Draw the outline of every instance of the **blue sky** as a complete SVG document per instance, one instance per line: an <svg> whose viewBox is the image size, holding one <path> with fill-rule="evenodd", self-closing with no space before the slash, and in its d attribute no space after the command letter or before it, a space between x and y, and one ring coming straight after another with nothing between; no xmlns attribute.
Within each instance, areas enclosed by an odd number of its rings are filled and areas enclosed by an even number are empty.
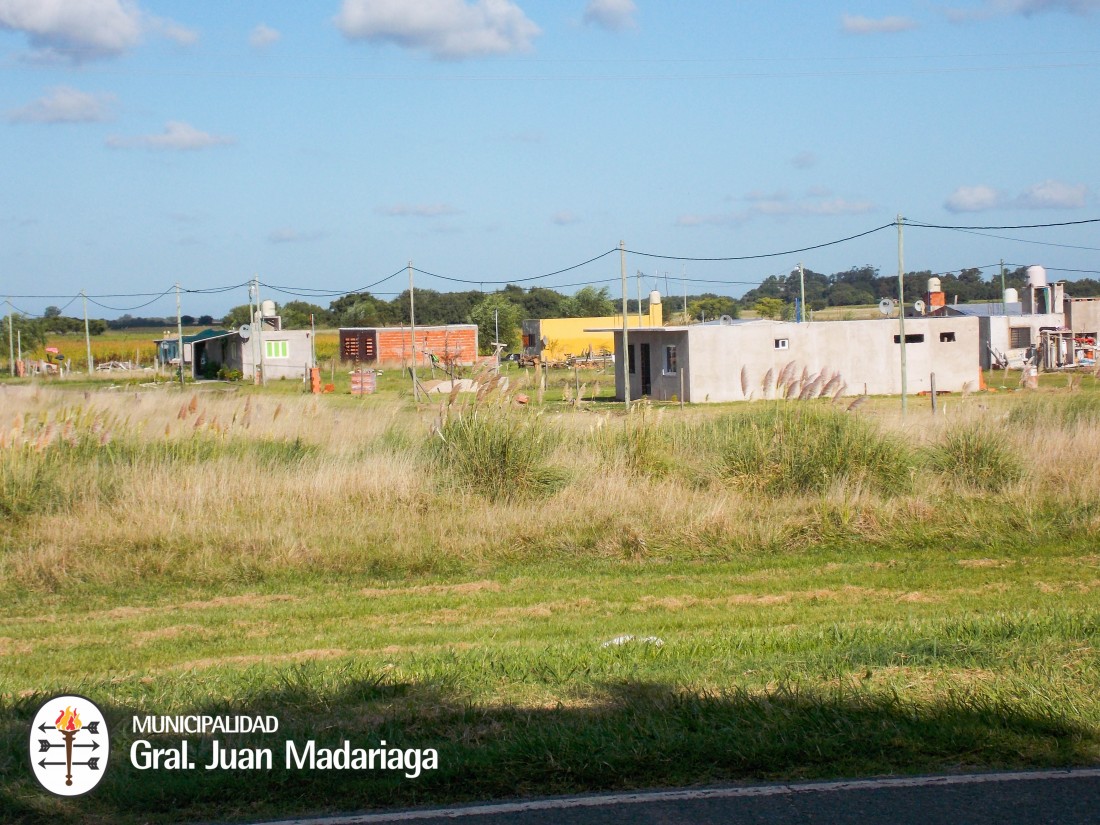
<svg viewBox="0 0 1100 825"><path fill-rule="evenodd" d="M649 2L642 0L319 0L304 2L193 3L141 0L0 0L0 149L5 160L0 196L0 295L159 292L177 281L195 290L240 283L257 274L266 283L346 291L375 282L411 261L425 271L483 283L527 278L570 266L614 247L684 257L744 256L801 248L860 233L903 216L928 223L973 226L1057 223L1100 217L1100 81L1100 0L948 0L942 3ZM972 233L906 228L905 268L949 271L972 265L1042 263L1052 269L1100 271L1100 230L1092 226ZM647 290L666 273L723 282L688 286L738 296L749 284L798 264L826 273L866 264L897 272L897 232L887 229L846 244L754 261L704 263L628 256L627 273L645 272ZM618 278L617 254L538 284L556 286ZM248 298L242 289L221 295L187 295L184 312L217 315ZM63 300L26 297L11 302L31 313ZM132 314L174 314L174 296ZM417 286L449 290L457 285L418 274ZM373 291L397 293L407 285L400 275ZM120 298L101 303L128 308L142 301Z"/></svg>

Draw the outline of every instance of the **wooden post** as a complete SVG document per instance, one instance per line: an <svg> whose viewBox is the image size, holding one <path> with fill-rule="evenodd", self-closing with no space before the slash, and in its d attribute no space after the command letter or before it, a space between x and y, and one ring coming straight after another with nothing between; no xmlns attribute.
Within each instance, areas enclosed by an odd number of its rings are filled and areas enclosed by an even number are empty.
<svg viewBox="0 0 1100 825"><path fill-rule="evenodd" d="M935 373L933 372L930 376L931 400L931 409L933 414L935 414L937 410L937 405L936 382Z"/></svg>

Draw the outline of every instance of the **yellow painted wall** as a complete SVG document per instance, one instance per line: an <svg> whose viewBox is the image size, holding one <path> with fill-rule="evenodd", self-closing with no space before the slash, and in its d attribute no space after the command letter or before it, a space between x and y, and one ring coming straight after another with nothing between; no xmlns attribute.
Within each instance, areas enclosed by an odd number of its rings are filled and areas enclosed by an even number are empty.
<svg viewBox="0 0 1100 825"><path fill-rule="evenodd" d="M571 355L584 355L590 347L594 355L599 355L602 349L613 353L613 333L585 332L591 329L622 328L622 315L600 317L545 319L540 320L540 337L549 341L542 354L545 360L551 360ZM661 327L663 323L661 304L653 304L640 320L636 313L628 315L628 327Z"/></svg>

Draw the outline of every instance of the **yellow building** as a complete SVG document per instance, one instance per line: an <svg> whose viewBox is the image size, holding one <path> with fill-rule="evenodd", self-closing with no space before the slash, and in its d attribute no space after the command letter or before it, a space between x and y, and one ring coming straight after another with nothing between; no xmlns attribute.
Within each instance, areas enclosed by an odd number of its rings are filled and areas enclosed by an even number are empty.
<svg viewBox="0 0 1100 825"><path fill-rule="evenodd" d="M604 356L613 354L613 333L591 331L595 329L623 328L623 315L610 316L573 318L531 319L522 321L523 351L525 355L538 355L545 361L563 360L568 357ZM648 313L627 315L628 328L664 326L660 292L652 291L649 297Z"/></svg>

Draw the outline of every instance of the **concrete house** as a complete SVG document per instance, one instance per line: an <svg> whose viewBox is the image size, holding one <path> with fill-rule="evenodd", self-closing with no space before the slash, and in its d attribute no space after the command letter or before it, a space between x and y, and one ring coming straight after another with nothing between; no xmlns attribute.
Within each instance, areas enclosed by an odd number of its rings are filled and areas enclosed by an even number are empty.
<svg viewBox="0 0 1100 825"><path fill-rule="evenodd" d="M677 397L690 402L716 402L776 397L775 380L788 365L796 377L806 374L808 384L818 377L822 388L835 376L840 376L832 387L847 395L901 394L899 322L895 319L870 320L803 323L752 320L629 330L627 358L622 358L623 330L606 330L614 335L617 397L623 398L625 380L629 380L631 399L646 396L662 401ZM908 394L930 391L933 372L938 391L959 392L980 387L981 376L976 354L979 343L979 326L977 318L959 317L905 319Z"/></svg>
<svg viewBox="0 0 1100 825"><path fill-rule="evenodd" d="M262 317L257 314L255 323L233 330L208 329L196 334L183 337L183 363L188 375L196 379L202 378L222 366L232 370L239 370L245 378L254 379L258 373L268 379L307 379L309 370L314 365L312 332L305 330L282 330L281 316L274 315L273 303ZM160 363L173 366L179 363L179 338L167 336L156 341Z"/></svg>
<svg viewBox="0 0 1100 825"><path fill-rule="evenodd" d="M545 361L568 356L598 356L612 352L613 341L610 329L622 328L623 320L621 315L598 317L531 319L524 320L521 325L523 353L529 356L536 356ZM641 315L634 313L627 315L627 327L660 327L664 318L660 293L654 290L649 296L648 312Z"/></svg>

